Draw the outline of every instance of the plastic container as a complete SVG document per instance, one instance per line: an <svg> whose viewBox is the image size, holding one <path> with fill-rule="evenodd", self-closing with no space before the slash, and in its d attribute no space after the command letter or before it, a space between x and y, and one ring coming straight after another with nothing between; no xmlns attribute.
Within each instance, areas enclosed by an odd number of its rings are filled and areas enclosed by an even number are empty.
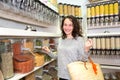
<svg viewBox="0 0 120 80"><path fill-rule="evenodd" d="M13 53L11 47L11 41L7 39L3 39L5 40L0 40L0 59L1 57L0 67L4 77L4 79L6 79L10 78L14 76L13 65Z"/></svg>

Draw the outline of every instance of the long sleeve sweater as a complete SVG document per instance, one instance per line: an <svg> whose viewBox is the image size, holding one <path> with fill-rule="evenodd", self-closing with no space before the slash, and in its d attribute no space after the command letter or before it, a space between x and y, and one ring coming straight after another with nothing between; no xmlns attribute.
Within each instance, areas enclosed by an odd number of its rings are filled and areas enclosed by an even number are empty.
<svg viewBox="0 0 120 80"><path fill-rule="evenodd" d="M54 58L57 58L58 64L58 77L63 78L70 80L69 71L68 73L67 64L68 64L75 61L87 61L89 54L90 53L85 53L85 50L84 41L83 37L78 37L75 39L66 39L68 38L64 39L60 39L58 44L57 53L58 51L57 55L52 54L52 52L50 53L48 53L48 55Z"/></svg>

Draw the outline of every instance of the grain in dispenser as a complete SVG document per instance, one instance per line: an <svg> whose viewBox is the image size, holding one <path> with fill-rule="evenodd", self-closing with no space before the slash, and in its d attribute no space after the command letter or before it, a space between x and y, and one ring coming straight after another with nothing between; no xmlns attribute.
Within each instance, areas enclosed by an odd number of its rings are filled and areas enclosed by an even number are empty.
<svg viewBox="0 0 120 80"><path fill-rule="evenodd" d="M71 15L72 13L71 9L72 10L71 8L73 7L69 4L68 5L68 15Z"/></svg>
<svg viewBox="0 0 120 80"><path fill-rule="evenodd" d="M91 18L92 16L91 21L93 27L95 24L95 4L92 4L91 7Z"/></svg>
<svg viewBox="0 0 120 80"><path fill-rule="evenodd" d="M68 14L68 10L66 2L64 5L64 16L67 16Z"/></svg>
<svg viewBox="0 0 120 80"><path fill-rule="evenodd" d="M109 16L108 10L109 12L109 8L108 4L109 6L109 1L105 2L104 8L105 10L105 25L108 25L109 21L109 17L108 14Z"/></svg>
<svg viewBox="0 0 120 80"><path fill-rule="evenodd" d="M95 7L95 11L96 15L95 20L97 27L99 24L100 19L99 21L100 13L100 4L98 3L94 5L97 5Z"/></svg>
<svg viewBox="0 0 120 80"><path fill-rule="evenodd" d="M71 9L72 14L71 15L75 16L75 6L73 5L71 5L71 7L72 11Z"/></svg>
<svg viewBox="0 0 120 80"><path fill-rule="evenodd" d="M100 25L103 26L104 22L104 10L105 12L104 8L104 4L106 3L102 2L100 4Z"/></svg>
<svg viewBox="0 0 120 80"><path fill-rule="evenodd" d="M112 1L110 1L109 6L109 17L110 23L108 24L113 25L113 21L114 19L113 14L114 16L113 7L114 2Z"/></svg>
<svg viewBox="0 0 120 80"><path fill-rule="evenodd" d="M114 14L114 24L118 24L119 18L119 5L120 1L114 1L113 6L113 8L114 12L113 10Z"/></svg>
<svg viewBox="0 0 120 80"><path fill-rule="evenodd" d="M64 11L63 7L64 7L62 3L59 3L58 8L59 8L59 12L60 16L63 16L64 14L63 9Z"/></svg>
<svg viewBox="0 0 120 80"><path fill-rule="evenodd" d="M11 41L7 39L2 39L4 40L0 40L0 56L1 58L0 67L4 77L4 79L6 79L10 78L14 76L13 65L13 54L11 46Z"/></svg>
<svg viewBox="0 0 120 80"><path fill-rule="evenodd" d="M91 22L91 5L89 3L87 6L87 25L90 26Z"/></svg>

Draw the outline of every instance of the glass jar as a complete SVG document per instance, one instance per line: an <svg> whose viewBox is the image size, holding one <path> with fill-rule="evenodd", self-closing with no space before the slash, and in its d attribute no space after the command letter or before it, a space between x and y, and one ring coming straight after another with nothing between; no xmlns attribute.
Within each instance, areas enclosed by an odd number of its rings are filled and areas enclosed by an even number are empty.
<svg viewBox="0 0 120 80"><path fill-rule="evenodd" d="M3 39L5 40L0 40L0 56L1 58L0 67L4 77L4 79L7 79L13 76L14 75L13 66L13 54L11 46L11 41L7 39Z"/></svg>
<svg viewBox="0 0 120 80"><path fill-rule="evenodd" d="M67 4L64 4L64 15L67 16L68 15L68 11Z"/></svg>
<svg viewBox="0 0 120 80"><path fill-rule="evenodd" d="M62 17L64 13L63 12L63 4L61 3L59 3L59 13Z"/></svg>

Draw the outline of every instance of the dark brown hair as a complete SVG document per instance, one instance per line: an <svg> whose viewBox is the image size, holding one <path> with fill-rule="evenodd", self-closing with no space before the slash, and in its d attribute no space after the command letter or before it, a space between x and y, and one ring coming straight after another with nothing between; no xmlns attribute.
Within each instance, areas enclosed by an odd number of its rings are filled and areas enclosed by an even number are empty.
<svg viewBox="0 0 120 80"><path fill-rule="evenodd" d="M73 24L73 30L72 34L73 38L77 38L75 37L80 36L82 37L82 27L81 27L79 22L76 17L75 17L71 15L64 17L64 19L62 21L61 28L62 34L62 38L65 39L67 37L63 29L63 27L65 19L68 19L66 18L70 19L70 20Z"/></svg>

